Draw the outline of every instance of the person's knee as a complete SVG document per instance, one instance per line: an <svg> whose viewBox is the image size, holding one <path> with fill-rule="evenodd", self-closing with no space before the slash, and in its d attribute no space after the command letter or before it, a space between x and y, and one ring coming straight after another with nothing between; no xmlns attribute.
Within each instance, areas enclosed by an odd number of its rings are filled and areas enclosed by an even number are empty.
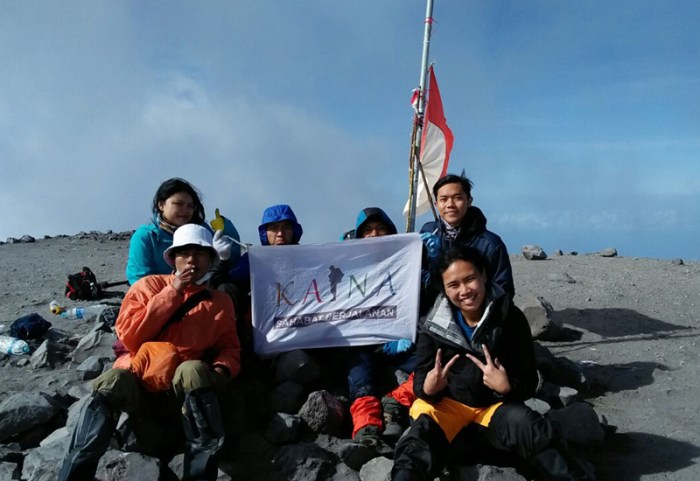
<svg viewBox="0 0 700 481"><path fill-rule="evenodd" d="M196 360L188 360L179 365L175 372L173 380L173 386L177 394L183 394L198 389L209 389L215 387L215 377L212 371L208 365L202 361Z"/></svg>
<svg viewBox="0 0 700 481"><path fill-rule="evenodd" d="M108 400L121 410L129 412L137 408L140 395L140 385L139 380L131 371L124 369L111 369L98 376L92 383L93 390L105 395Z"/></svg>
<svg viewBox="0 0 700 481"><path fill-rule="evenodd" d="M515 451L523 458L531 458L549 446L553 436L553 428L548 419L524 405L514 404L505 405L497 410L492 421L492 426L500 432L501 442L505 447Z"/></svg>

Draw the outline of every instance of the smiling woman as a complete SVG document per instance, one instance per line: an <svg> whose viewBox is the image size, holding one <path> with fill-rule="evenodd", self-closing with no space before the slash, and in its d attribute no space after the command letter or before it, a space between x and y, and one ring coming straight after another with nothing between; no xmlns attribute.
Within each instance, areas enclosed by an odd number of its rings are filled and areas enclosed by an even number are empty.
<svg viewBox="0 0 700 481"><path fill-rule="evenodd" d="M414 390L419 396L409 409L413 424L397 443L392 481L430 480L439 475L445 463L445 457L458 433L469 425L473 428L474 444L488 443L497 448L515 453L529 463L546 479L587 480L583 473L573 473L577 467L571 464L568 455L557 448L550 421L526 406L523 402L534 394L538 380L530 328L524 315L511 301L507 293L497 284L488 282L485 260L480 252L474 249L457 246L446 251L439 260L437 270L441 277L444 295L437 299L431 311L425 318L417 342Z"/></svg>
<svg viewBox="0 0 700 481"><path fill-rule="evenodd" d="M152 222L141 226L136 230L131 239L129 249L129 256L126 268L126 277L130 284L147 275L154 274L166 274L171 272L172 268L163 257L164 252L172 245L174 231L179 227L187 223L204 224L205 218L204 209L198 191L186 180L179 178L172 178L161 183L154 196L152 204Z"/></svg>

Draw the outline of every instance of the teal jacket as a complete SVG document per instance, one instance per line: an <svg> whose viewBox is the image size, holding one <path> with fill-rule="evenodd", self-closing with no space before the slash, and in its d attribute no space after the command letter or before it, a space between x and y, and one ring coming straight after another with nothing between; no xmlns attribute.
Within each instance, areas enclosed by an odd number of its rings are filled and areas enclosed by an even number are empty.
<svg viewBox="0 0 700 481"><path fill-rule="evenodd" d="M170 274L174 269L165 262L163 255L166 249L173 244L173 235L159 227L155 221L141 226L135 231L130 240L129 253L126 269L126 278L130 285L145 276L155 274ZM230 219L224 218L224 233L240 243L240 235ZM240 257L240 250L233 248L230 259L234 262Z"/></svg>

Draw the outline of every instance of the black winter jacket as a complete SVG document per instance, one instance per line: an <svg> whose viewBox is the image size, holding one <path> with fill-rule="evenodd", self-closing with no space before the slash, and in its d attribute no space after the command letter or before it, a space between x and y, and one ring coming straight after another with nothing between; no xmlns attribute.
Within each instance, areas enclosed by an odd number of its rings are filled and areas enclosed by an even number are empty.
<svg viewBox="0 0 700 481"><path fill-rule="evenodd" d="M455 319L454 307L443 294L438 297L431 311L424 317L417 343L414 391L417 396L429 401L436 401L445 396L472 407L486 407L501 401L523 401L533 396L538 383L531 332L527 321L521 310L514 305L507 294L497 285L490 283L487 294L487 315L477 327L470 342ZM470 353L485 363L482 344L486 344L493 359L497 358L506 370L512 390L503 397L483 384L483 372L464 353ZM456 354L460 354L459 358L449 371L447 387L435 396L426 396L423 387L428 372L433 369L438 348L442 349L442 361L444 365Z"/></svg>
<svg viewBox="0 0 700 481"><path fill-rule="evenodd" d="M426 223L421 229L421 233L428 232L436 234L442 240L442 251L446 250L454 244L474 248L481 252L486 257L488 264L488 277L499 285L513 298L515 291L512 270L506 246L498 235L486 229L487 219L478 207L470 206L461 224L459 233L455 241L448 241L445 235L445 226L441 220Z"/></svg>

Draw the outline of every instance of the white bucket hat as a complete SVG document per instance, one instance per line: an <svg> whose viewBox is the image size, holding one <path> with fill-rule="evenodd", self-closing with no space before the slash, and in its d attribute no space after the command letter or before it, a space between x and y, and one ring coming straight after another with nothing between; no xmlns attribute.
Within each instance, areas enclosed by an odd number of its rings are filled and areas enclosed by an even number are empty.
<svg viewBox="0 0 700 481"><path fill-rule="evenodd" d="M196 224L185 224L176 229L173 236L173 243L163 254L164 259L170 266L174 267L174 258L173 251L181 246L194 245L210 248L212 252L214 261L218 262L219 257L213 246L213 240L212 233L204 226Z"/></svg>

